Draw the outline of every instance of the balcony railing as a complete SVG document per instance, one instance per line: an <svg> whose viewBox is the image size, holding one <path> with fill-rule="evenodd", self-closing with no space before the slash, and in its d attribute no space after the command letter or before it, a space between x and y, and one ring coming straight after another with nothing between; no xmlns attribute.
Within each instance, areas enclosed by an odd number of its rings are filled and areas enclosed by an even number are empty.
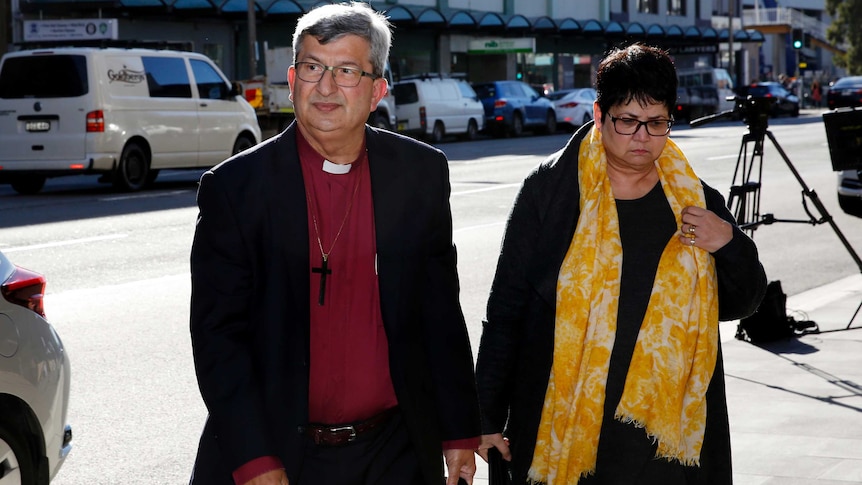
<svg viewBox="0 0 862 485"><path fill-rule="evenodd" d="M788 8L759 8L757 9L747 9L743 11L742 18L743 25L747 28L755 28L759 26L785 25L791 28L800 28L808 34L822 40L826 40L826 24L815 18L808 16L797 10Z"/></svg>

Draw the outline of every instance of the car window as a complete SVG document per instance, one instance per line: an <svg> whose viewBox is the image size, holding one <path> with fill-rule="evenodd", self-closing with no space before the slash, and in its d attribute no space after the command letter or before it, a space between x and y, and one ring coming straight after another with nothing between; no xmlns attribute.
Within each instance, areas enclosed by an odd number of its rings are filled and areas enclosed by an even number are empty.
<svg viewBox="0 0 862 485"><path fill-rule="evenodd" d="M465 82L458 82L457 84L460 91L462 97L475 99L477 97L477 93L473 90L471 86Z"/></svg>
<svg viewBox="0 0 862 485"><path fill-rule="evenodd" d="M496 88L494 84L479 84L473 86L479 98L492 98L496 97Z"/></svg>
<svg viewBox="0 0 862 485"><path fill-rule="evenodd" d="M539 97L538 93L531 87L525 84L522 84L521 87L523 91L525 96L529 98L534 98Z"/></svg>
<svg viewBox="0 0 862 485"><path fill-rule="evenodd" d="M547 95L547 98L552 101L555 101L560 99L571 93L571 91L557 91L551 93ZM576 96L578 95L577 93Z"/></svg>
<svg viewBox="0 0 862 485"><path fill-rule="evenodd" d="M505 97L514 97L519 98L524 97L524 93L519 84L511 83L506 83L504 93L503 93Z"/></svg>
<svg viewBox="0 0 862 485"><path fill-rule="evenodd" d="M191 98L191 88L185 64L184 59L180 58L156 57L148 57L144 56L142 59L146 73L148 86L151 97Z"/></svg>
<svg viewBox="0 0 862 485"><path fill-rule="evenodd" d="M862 84L862 78L858 77L846 77L840 79L834 83L833 88L839 88L851 87Z"/></svg>
<svg viewBox="0 0 862 485"><path fill-rule="evenodd" d="M769 94L769 90L767 86L751 86L748 91L748 95L755 97L764 97Z"/></svg>
<svg viewBox="0 0 862 485"><path fill-rule="evenodd" d="M227 99L230 89L228 85L211 65L204 61L197 59L191 59L190 62L199 94L200 98L205 99Z"/></svg>
<svg viewBox="0 0 862 485"><path fill-rule="evenodd" d="M404 105L418 102L418 95L415 83L410 82L408 83L402 83L394 85L393 93L397 105Z"/></svg>
<svg viewBox="0 0 862 485"><path fill-rule="evenodd" d="M0 98L10 99L25 98L61 98L82 96L88 93L88 79L85 56L79 55L51 55L44 56L10 57L4 61L0 75Z"/></svg>

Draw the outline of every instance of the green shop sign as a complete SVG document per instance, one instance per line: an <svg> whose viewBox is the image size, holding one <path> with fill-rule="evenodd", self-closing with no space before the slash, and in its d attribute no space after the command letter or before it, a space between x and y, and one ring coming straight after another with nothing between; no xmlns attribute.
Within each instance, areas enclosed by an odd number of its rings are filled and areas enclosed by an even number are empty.
<svg viewBox="0 0 862 485"><path fill-rule="evenodd" d="M491 54L514 53L535 53L535 38L493 38L491 39L479 39L470 41L468 47L468 54Z"/></svg>

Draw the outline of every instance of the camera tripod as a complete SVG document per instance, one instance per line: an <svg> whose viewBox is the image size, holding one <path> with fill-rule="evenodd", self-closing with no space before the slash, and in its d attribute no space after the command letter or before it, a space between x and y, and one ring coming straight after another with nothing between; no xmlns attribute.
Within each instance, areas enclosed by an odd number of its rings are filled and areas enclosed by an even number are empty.
<svg viewBox="0 0 862 485"><path fill-rule="evenodd" d="M691 121L690 125L694 127L736 114L741 116L748 129L743 135L727 203L727 207L733 215L739 227L747 232L753 237L753 232L760 226L778 222L801 223L816 225L828 223L851 256L862 273L862 260L850 244L822 203L816 192L810 189L768 127L768 119L772 98L736 97L734 109ZM772 213L761 214L760 209L764 146L766 138L770 141L802 188L802 205L809 219L778 219ZM860 302L844 330L849 329L862 307ZM814 215L807 204L809 199L819 214L819 218Z"/></svg>

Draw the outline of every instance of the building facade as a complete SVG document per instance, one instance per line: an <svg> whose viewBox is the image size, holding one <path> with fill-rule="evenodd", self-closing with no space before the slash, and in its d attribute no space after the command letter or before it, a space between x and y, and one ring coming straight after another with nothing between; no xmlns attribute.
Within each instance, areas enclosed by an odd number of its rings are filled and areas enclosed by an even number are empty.
<svg viewBox="0 0 862 485"><path fill-rule="evenodd" d="M608 48L637 41L668 48L678 67L715 66L730 68L734 78L745 81L764 76L763 63L773 63L774 53L763 54L764 43L777 43L763 31L747 27L744 12L767 2L749 6L750 0L430 0L372 0L367 3L388 16L395 27L391 60L396 76L429 72L460 75L473 82L501 79L521 79L542 90L587 86L592 84L597 63ZM7 50L69 43L103 45L120 43L174 46L202 52L216 61L228 76L239 80L265 73L264 53L267 47L289 46L297 18L318 5L335 2L318 0L11 0L4 37L11 40ZM108 20L115 29L113 37L86 38L92 24L100 25ZM74 40L39 35L53 21L58 32L84 30ZM823 10L823 0L811 2L811 11ZM249 15L249 5L254 6L254 15Z"/></svg>

